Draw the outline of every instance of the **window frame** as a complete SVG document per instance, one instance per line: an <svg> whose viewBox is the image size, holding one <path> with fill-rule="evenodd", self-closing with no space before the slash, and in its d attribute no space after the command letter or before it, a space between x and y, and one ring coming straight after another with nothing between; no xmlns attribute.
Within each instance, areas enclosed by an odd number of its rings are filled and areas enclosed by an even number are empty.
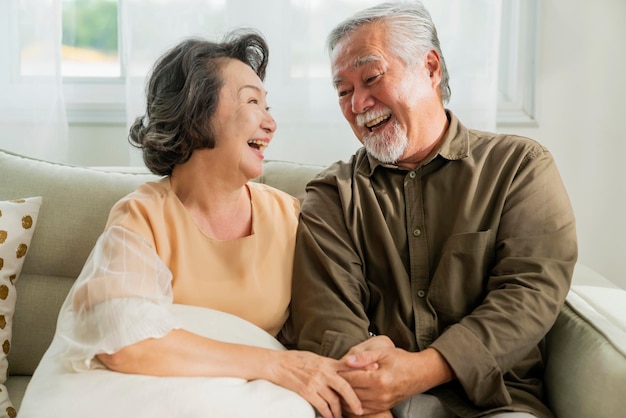
<svg viewBox="0 0 626 418"><path fill-rule="evenodd" d="M536 68L538 49L539 12L537 0L510 0L502 3L502 18L501 27L497 114L496 121L498 126L536 126ZM123 53L123 43L120 39L119 46L121 77L63 77L63 92L65 100L68 122L72 124L126 124L126 98Z"/></svg>
<svg viewBox="0 0 626 418"><path fill-rule="evenodd" d="M498 89L497 122L498 126L519 126L532 127L536 126L536 87L539 25L540 21L539 9L537 0L510 0L502 3L501 36Z"/></svg>

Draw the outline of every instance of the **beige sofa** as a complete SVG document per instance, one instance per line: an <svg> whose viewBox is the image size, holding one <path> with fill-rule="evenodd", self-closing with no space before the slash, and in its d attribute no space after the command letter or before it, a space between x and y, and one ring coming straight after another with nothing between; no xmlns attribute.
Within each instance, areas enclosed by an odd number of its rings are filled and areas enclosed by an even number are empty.
<svg viewBox="0 0 626 418"><path fill-rule="evenodd" d="M9 361L9 375L6 385L13 404L18 409L29 379L53 337L58 310L102 229L109 209L115 201L132 190L140 183L156 177L147 174L113 171L57 164L24 157L0 151L0 201L42 195L43 200L32 241L16 284L17 296ZM583 265L578 265L575 272L574 285L568 297L567 304L547 338L546 374L548 398L558 418L613 418L626 417L626 291L618 288L606 279ZM265 161L263 176L258 180L303 198L306 183L321 167L278 161Z"/></svg>

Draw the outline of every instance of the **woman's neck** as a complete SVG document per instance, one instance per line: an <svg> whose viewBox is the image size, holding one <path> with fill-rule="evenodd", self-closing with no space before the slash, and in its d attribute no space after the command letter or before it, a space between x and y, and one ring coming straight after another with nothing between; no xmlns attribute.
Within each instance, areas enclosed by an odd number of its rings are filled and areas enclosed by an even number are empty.
<svg viewBox="0 0 626 418"><path fill-rule="evenodd" d="M236 183L229 179L190 160L186 163L175 167L170 178L172 190L186 209L200 230L209 237L220 240L230 240L243 237L251 234L252 220L251 199L249 190L245 183Z"/></svg>

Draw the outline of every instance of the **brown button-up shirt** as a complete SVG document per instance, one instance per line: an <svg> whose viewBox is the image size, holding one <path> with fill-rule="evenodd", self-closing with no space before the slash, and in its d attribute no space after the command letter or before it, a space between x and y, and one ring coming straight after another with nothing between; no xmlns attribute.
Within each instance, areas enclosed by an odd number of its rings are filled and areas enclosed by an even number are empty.
<svg viewBox="0 0 626 418"><path fill-rule="evenodd" d="M460 416L473 416L492 409L527 411L541 417L552 415L542 403L542 339L556 320L568 291L577 254L575 222L569 199L551 154L539 144L527 138L468 130L449 112L450 125L438 149L415 170L380 163L361 149L347 162L337 162L309 183L302 209L295 256L291 319L297 347L338 358L371 333L388 335L398 347L415 352L430 346L438 350L454 370L458 380L431 390Z"/></svg>

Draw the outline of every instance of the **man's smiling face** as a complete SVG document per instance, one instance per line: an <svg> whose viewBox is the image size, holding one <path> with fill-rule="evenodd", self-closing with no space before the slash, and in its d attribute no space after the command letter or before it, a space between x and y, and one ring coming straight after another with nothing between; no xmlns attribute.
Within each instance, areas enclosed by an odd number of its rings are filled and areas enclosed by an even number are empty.
<svg viewBox="0 0 626 418"><path fill-rule="evenodd" d="M416 60L416 64L409 66L389 49L387 38L387 32L384 23L375 22L363 25L340 40L331 54L332 75L342 112L357 137L365 146L369 153L384 162L402 165L405 161L410 164L417 162L429 152L441 133L440 127L434 135L430 122L431 116L442 111L442 103L438 91L440 76L438 56L431 51L424 58Z"/></svg>

